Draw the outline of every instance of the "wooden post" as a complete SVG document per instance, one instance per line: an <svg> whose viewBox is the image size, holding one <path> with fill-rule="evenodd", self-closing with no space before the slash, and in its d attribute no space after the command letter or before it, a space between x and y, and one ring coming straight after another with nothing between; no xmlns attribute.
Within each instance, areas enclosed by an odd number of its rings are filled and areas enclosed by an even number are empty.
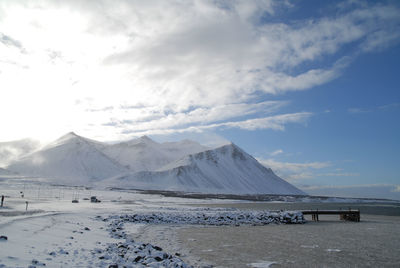
<svg viewBox="0 0 400 268"><path fill-rule="evenodd" d="M4 199L5 198L3 194L1 197L1 207L3 207Z"/></svg>

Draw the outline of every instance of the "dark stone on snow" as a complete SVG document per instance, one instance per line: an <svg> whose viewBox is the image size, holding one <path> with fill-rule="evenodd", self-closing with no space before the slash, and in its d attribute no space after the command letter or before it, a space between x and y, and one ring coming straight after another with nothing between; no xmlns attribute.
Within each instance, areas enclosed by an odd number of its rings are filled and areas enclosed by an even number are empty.
<svg viewBox="0 0 400 268"><path fill-rule="evenodd" d="M4 241L8 240L8 237L3 235L0 236L0 241Z"/></svg>
<svg viewBox="0 0 400 268"><path fill-rule="evenodd" d="M142 258L142 256L138 256L134 259L134 263L135 261L136 263L140 261Z"/></svg>
<svg viewBox="0 0 400 268"><path fill-rule="evenodd" d="M156 256L154 259L158 262L162 261L164 259L160 258L162 257Z"/></svg>
<svg viewBox="0 0 400 268"><path fill-rule="evenodd" d="M118 268L118 264L112 264L107 267L109 268Z"/></svg>
<svg viewBox="0 0 400 268"><path fill-rule="evenodd" d="M174 254L177 256L181 256L181 254L177 252L177 253Z"/></svg>
<svg viewBox="0 0 400 268"><path fill-rule="evenodd" d="M90 231L90 228L86 227L85 226L84 230L89 231Z"/></svg>
<svg viewBox="0 0 400 268"><path fill-rule="evenodd" d="M158 251L162 251L162 248L157 246L153 246L154 249Z"/></svg>

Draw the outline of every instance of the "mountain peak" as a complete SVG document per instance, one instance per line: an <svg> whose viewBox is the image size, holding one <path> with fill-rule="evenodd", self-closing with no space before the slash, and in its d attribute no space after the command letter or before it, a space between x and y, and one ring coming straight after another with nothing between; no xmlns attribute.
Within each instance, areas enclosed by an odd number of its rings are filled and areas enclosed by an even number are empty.
<svg viewBox="0 0 400 268"><path fill-rule="evenodd" d="M62 144L68 142L72 140L77 140L75 139L81 140L79 139L84 139L84 138L78 135L74 132L68 132L68 133L62 136L53 142L51 143L47 146L45 147L52 146Z"/></svg>
<svg viewBox="0 0 400 268"><path fill-rule="evenodd" d="M154 141L146 135L144 135L140 137L141 140L150 141Z"/></svg>
<svg viewBox="0 0 400 268"><path fill-rule="evenodd" d="M139 143L143 143L148 145L153 144L157 144L157 142L153 140L149 137L145 135L137 139Z"/></svg>
<svg viewBox="0 0 400 268"><path fill-rule="evenodd" d="M71 131L72 132L69 132L63 136L67 137L66 136L74 137L78 137L78 136L75 132Z"/></svg>
<svg viewBox="0 0 400 268"><path fill-rule="evenodd" d="M59 140L66 140L74 138L80 138L82 137L76 134L77 133L70 131L72 132L69 132L58 139Z"/></svg>

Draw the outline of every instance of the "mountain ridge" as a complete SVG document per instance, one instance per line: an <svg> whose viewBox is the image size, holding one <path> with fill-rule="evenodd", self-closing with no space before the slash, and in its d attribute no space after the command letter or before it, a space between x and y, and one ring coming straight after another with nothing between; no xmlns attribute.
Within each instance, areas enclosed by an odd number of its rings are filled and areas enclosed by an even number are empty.
<svg viewBox="0 0 400 268"><path fill-rule="evenodd" d="M114 144L109 144L89 139L70 132L39 150L16 161L6 167L9 171L21 173L20 174L47 178L58 183L93 185L105 187L117 187L134 188L146 190L167 190L206 193L243 194L291 194L295 195L306 194L277 176L271 169L260 164L257 160L234 143L230 143L216 148L210 148L189 140L174 142L159 143L146 136Z"/></svg>

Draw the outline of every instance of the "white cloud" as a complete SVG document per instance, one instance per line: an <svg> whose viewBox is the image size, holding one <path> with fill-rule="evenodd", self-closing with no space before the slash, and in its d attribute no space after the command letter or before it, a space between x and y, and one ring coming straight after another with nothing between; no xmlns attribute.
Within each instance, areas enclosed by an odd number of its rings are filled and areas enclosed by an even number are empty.
<svg viewBox="0 0 400 268"><path fill-rule="evenodd" d="M269 159L258 159L259 162L265 166L270 168L280 176L288 180L292 181L308 179L314 179L320 177L356 177L361 175L358 173L346 172L340 168L336 168L334 173L326 169L332 167L332 163L328 162L311 162L305 163L287 162L277 161L271 158ZM283 152L282 150L278 150L270 154L274 156ZM316 172L318 170L322 170L326 172Z"/></svg>
<svg viewBox="0 0 400 268"><path fill-rule="evenodd" d="M391 184L368 184L364 185L338 185L334 186L328 185L299 185L298 187L302 190L312 195L329 196L344 197L355 198L380 198L387 199L400 200L400 194L398 190L400 186Z"/></svg>
<svg viewBox="0 0 400 268"><path fill-rule="evenodd" d="M344 177L357 177L361 174L354 172L347 172L342 168L334 168L334 171L331 171L333 164L330 162L309 162L303 163L278 161L272 158L266 159L259 158L258 161L265 166L270 168L280 176L292 182L296 183L296 181L313 179L320 178L337 177L335 178ZM281 150L277 150L273 156L279 154Z"/></svg>
<svg viewBox="0 0 400 268"><path fill-rule="evenodd" d="M305 121L309 113L279 114L279 109L285 102L259 102L256 97L308 89L328 82L338 77L349 64L354 55L339 56L335 55L346 45L357 45L364 52L379 50L398 42L400 15L398 8L381 4L359 6L330 16L300 20L295 23L270 22L278 9L292 8L286 1L151 1L0 1L0 79L2 99L0 113L11 115L0 119L2 127L0 139L18 138L24 135L51 138L73 129L92 138L105 139L125 138L134 132L154 133L208 129L219 127L230 127L248 130L263 129L283 130L286 123ZM321 67L321 58L330 55L331 63Z"/></svg>
<svg viewBox="0 0 400 268"><path fill-rule="evenodd" d="M271 156L275 156L279 154L282 154L283 152L283 150L281 149L277 149L279 150L276 150L270 153Z"/></svg>
<svg viewBox="0 0 400 268"><path fill-rule="evenodd" d="M400 107L400 103L392 103L384 105L377 107L381 110L392 110L396 109Z"/></svg>
<svg viewBox="0 0 400 268"><path fill-rule="evenodd" d="M351 114L362 114L370 112L370 111L365 109L359 108L349 108L348 111Z"/></svg>
<svg viewBox="0 0 400 268"><path fill-rule="evenodd" d="M361 175L358 173L342 172L330 172L328 173L322 173L316 174L316 176L333 177L357 177Z"/></svg>
<svg viewBox="0 0 400 268"><path fill-rule="evenodd" d="M332 165L328 162L314 162L304 163L284 162L280 162L273 159L258 159L259 162L268 167L272 168L272 169L277 171L292 172L300 173L306 170L313 169L320 169L325 168L330 166Z"/></svg>
<svg viewBox="0 0 400 268"><path fill-rule="evenodd" d="M205 125L198 125L190 126L183 128L168 128L170 127L161 128L158 124L151 121L145 122L148 127L138 128L138 124L134 124L132 128L124 127L123 133L136 136L149 135L157 135L177 133L194 132L200 133L201 132L219 128L237 128L247 130L265 129L280 130L280 131L284 130L286 124L291 123L304 123L311 115L311 113L296 113L294 114L284 114L273 116L261 118L244 120L242 121L230 121L226 122L209 124ZM116 125L112 125L112 127L116 127Z"/></svg>

